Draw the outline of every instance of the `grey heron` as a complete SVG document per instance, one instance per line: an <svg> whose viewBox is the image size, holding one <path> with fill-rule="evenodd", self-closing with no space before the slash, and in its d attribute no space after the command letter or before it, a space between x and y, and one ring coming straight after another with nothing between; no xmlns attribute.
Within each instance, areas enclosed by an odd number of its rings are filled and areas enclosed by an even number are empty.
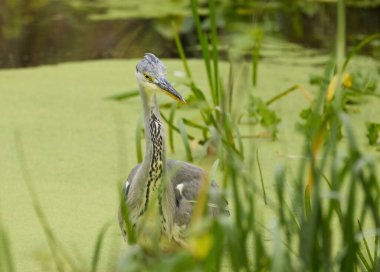
<svg viewBox="0 0 380 272"><path fill-rule="evenodd" d="M186 245L186 231L191 221L192 215L202 183L207 179L207 172L196 166L185 162L165 158L165 135L156 94L161 93L168 95L175 100L184 103L185 101L169 82L166 78L166 67L153 53L147 53L137 65L135 74L138 82L144 117L146 148L143 161L132 169L125 183L123 190L124 204L128 208L129 219L136 231L137 237L137 242L145 247L149 247L151 237L158 237L159 241L168 245L175 243L180 246ZM226 201L222 199L219 187L212 180L209 187L208 212L212 217L220 213L228 213ZM124 220L120 208L119 213L119 223L125 240L127 234Z"/></svg>

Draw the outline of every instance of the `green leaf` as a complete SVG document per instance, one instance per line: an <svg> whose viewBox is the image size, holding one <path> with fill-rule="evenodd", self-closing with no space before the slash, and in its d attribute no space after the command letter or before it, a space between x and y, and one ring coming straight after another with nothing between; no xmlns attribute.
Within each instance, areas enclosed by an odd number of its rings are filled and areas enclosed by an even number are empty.
<svg viewBox="0 0 380 272"><path fill-rule="evenodd" d="M366 134L369 144L373 146L377 144L379 137L380 127L380 123L375 123L370 122L366 123L367 130L367 134Z"/></svg>
<svg viewBox="0 0 380 272"><path fill-rule="evenodd" d="M119 101L124 100L131 98L132 98L139 95L139 91L137 89L136 91L132 91L119 94L114 95L106 98L107 99Z"/></svg>
<svg viewBox="0 0 380 272"><path fill-rule="evenodd" d="M299 115L302 119L307 120L310 116L312 114L312 110L310 107L306 109L303 109Z"/></svg>
<svg viewBox="0 0 380 272"><path fill-rule="evenodd" d="M269 109L267 103L265 103L259 98L252 96L251 95L248 110L249 116L254 119L252 120L256 123L260 123L263 127L268 129L271 131L273 139L274 138L276 138L277 130L277 126L280 122L281 120L273 110Z"/></svg>

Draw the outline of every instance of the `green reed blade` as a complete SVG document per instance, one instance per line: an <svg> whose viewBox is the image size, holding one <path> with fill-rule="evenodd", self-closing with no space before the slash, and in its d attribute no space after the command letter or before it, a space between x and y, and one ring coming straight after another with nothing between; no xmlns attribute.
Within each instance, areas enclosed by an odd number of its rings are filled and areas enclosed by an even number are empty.
<svg viewBox="0 0 380 272"><path fill-rule="evenodd" d="M232 193L234 204L234 224L238 230L242 230L243 226L241 218L242 218L243 212L242 204L240 200L239 186L238 183L239 174L238 174L240 169L238 165L240 160L235 154L234 149L226 143L224 146L228 155L229 159L224 163L226 163L225 168L225 175L228 180L229 178L230 185L232 188Z"/></svg>
<svg viewBox="0 0 380 272"><path fill-rule="evenodd" d="M363 240L367 254L368 257L370 262L371 262L372 268L375 264L376 259L374 259L371 253L371 250L369 248L369 244L368 246L367 240L365 236L363 231L362 224L361 225L360 220L357 220L360 232L361 232L363 239Z"/></svg>
<svg viewBox="0 0 380 272"><path fill-rule="evenodd" d="M219 60L218 43L217 29L216 18L216 11L215 0L210 0L209 2L209 6L211 25L211 36L213 67L214 76L213 80L214 86L214 90L212 91L213 95L214 106L219 105L220 101L219 75L218 58Z"/></svg>
<svg viewBox="0 0 380 272"><path fill-rule="evenodd" d="M11 246L8 234L5 229L1 221L0 224L0 271L7 271L12 272L16 271L15 268L13 257L11 249Z"/></svg>
<svg viewBox="0 0 380 272"><path fill-rule="evenodd" d="M346 45L346 28L345 21L346 23L345 6L345 0L337 0L337 23L336 46L336 63L338 79L337 82L337 86L335 94L335 106L338 111L340 111L342 107L342 90L341 85L342 77L344 70L344 65Z"/></svg>
<svg viewBox="0 0 380 272"><path fill-rule="evenodd" d="M234 149L241 157L244 154L240 154L238 150L236 148L234 138L234 128L236 128L233 121L232 120L231 114L222 110L221 107L217 106L216 108L215 106L215 112L217 112L223 118L222 121L223 123L218 125L218 123L215 124L215 128L217 128L220 133L222 137L222 140Z"/></svg>
<svg viewBox="0 0 380 272"><path fill-rule="evenodd" d="M343 225L341 226L343 235L344 243L346 250L345 254L342 260L342 269L346 271L351 271L345 269L353 269L356 255L358 250L358 246L354 240L355 235L354 218L354 211L356 206L357 196L357 189L355 177L355 173L352 174L348 190L347 206L344 212L343 217Z"/></svg>
<svg viewBox="0 0 380 272"><path fill-rule="evenodd" d="M264 184L263 175L260 162L259 157L259 149L256 149L256 159L259 171L260 178L261 184L264 200L265 205L267 205L267 200L265 188Z"/></svg>
<svg viewBox="0 0 380 272"><path fill-rule="evenodd" d="M234 71L232 62L229 62L228 82L227 87L226 104L228 113L229 112L230 114L232 110L233 101L234 85Z"/></svg>
<svg viewBox="0 0 380 272"><path fill-rule="evenodd" d="M47 220L37 196L37 194L34 188L32 180L26 160L25 151L23 145L22 139L20 133L16 131L14 134L14 138L16 146L17 159L20 166L20 169L27 187L32 203L34 209L47 239L48 244L56 267L58 271L64 271L64 266L62 262L61 256L70 266L73 271L79 271L70 255L64 249L57 239L50 225Z"/></svg>
<svg viewBox="0 0 380 272"><path fill-rule="evenodd" d="M126 205L125 192L124 184L119 184L118 188L119 194L119 210L121 218L123 224L125 224L128 244L132 245L136 243L136 235L135 230L132 223L130 219L128 206Z"/></svg>
<svg viewBox="0 0 380 272"><path fill-rule="evenodd" d="M201 46L203 59L205 64L206 71L211 93L213 98L215 97L214 90L214 86L211 67L210 60L210 54L208 46L208 44L206 36L203 31L201 24L200 19L198 12L198 4L197 0L191 0L191 4L192 14L194 19L198 37Z"/></svg>
<svg viewBox="0 0 380 272"><path fill-rule="evenodd" d="M258 67L260 56L261 43L263 38L263 32L259 27L255 26L253 33L253 38L254 42L252 52L252 86L256 87L257 83L257 79Z"/></svg>
<svg viewBox="0 0 380 272"><path fill-rule="evenodd" d="M233 121L231 120L233 128L233 133L234 131L235 136L232 137L235 139L237 139L238 148L238 152L243 159L244 157L244 149L243 138L240 132L239 126ZM231 119L231 116L232 115L228 114L230 117Z"/></svg>
<svg viewBox="0 0 380 272"><path fill-rule="evenodd" d="M367 261L365 257L360 248L359 248L357 252L357 254L359 258L366 270L367 271L374 271L371 267L371 266Z"/></svg>
<svg viewBox="0 0 380 272"><path fill-rule="evenodd" d="M286 260L285 259L285 252L281 238L281 233L280 229L279 224L275 224L272 233L273 231L273 245L274 251L272 256L272 260L271 269L272 272L281 271L282 269L285 265Z"/></svg>
<svg viewBox="0 0 380 272"><path fill-rule="evenodd" d="M371 35L370 35L365 38L358 44L352 49L351 49L349 53L348 53L343 65L343 71L346 68L350 60L357 54L358 54L361 49L370 43L375 40L380 39L380 33L376 33Z"/></svg>
<svg viewBox="0 0 380 272"><path fill-rule="evenodd" d="M275 174L276 188L276 193L278 204L278 208L277 213L279 217L280 223L283 225L285 222L284 206L285 207L284 201L285 203L284 196L284 180L285 174L284 169L285 168L281 167L277 169L276 170Z"/></svg>
<svg viewBox="0 0 380 272"><path fill-rule="evenodd" d="M96 272L98 267L98 265L100 258L100 254L102 247L104 239L106 232L109 228L110 227L112 222L107 222L109 223L104 224L97 236L95 247L93 253L91 269L91 272Z"/></svg>
<svg viewBox="0 0 380 272"><path fill-rule="evenodd" d="M278 100L284 97L290 93L298 89L300 85L296 84L294 85L270 99L266 102L264 103L268 106Z"/></svg>
<svg viewBox="0 0 380 272"><path fill-rule="evenodd" d="M221 271L221 267L223 259L223 256L225 252L225 235L223 226L221 222L216 220L213 224L212 228L210 232L211 233L213 234L213 238L215 242L211 252L209 253L210 257L208 257L206 261L207 263L204 267L206 272L207 271Z"/></svg>
<svg viewBox="0 0 380 272"><path fill-rule="evenodd" d="M135 91L131 91L119 94L114 95L106 98L107 99L119 101L125 100L131 98L138 96L139 96L139 91L137 90Z"/></svg>
<svg viewBox="0 0 380 272"><path fill-rule="evenodd" d="M307 217L309 217L311 214L311 198L310 191L309 187L306 187L305 190L304 195L305 201L304 205L305 203L305 212Z"/></svg>
<svg viewBox="0 0 380 272"><path fill-rule="evenodd" d="M208 130L208 128L192 121L188 119L184 118L183 117L183 121L185 125L190 126L194 128L196 128L204 131L207 130Z"/></svg>
<svg viewBox="0 0 380 272"><path fill-rule="evenodd" d="M291 221L293 222L297 229L297 231L300 231L301 229L300 223L299 222L297 216L290 206L289 206L287 202L284 202L285 206L285 207L287 211L290 216Z"/></svg>
<svg viewBox="0 0 380 272"><path fill-rule="evenodd" d="M380 265L380 259L378 259L378 255L379 243L379 237L380 235L376 235L374 245L374 260L375 260L373 269L374 271L378 271L377 269L377 265Z"/></svg>
<svg viewBox="0 0 380 272"><path fill-rule="evenodd" d="M187 62L186 56L184 52L182 43L179 37L177 28L176 27L174 22L172 22L172 27L174 38L178 52L182 61L186 74L191 83L193 82L191 72Z"/></svg>
<svg viewBox="0 0 380 272"><path fill-rule="evenodd" d="M193 161L193 158L191 150L188 136L186 132L186 129L184 123L182 119L179 119L178 122L178 127L183 141L186 153L187 159L190 163L191 162Z"/></svg>
<svg viewBox="0 0 380 272"><path fill-rule="evenodd" d="M209 179L211 180L215 180L215 179L219 165L220 160L218 159L214 161L210 170Z"/></svg>
<svg viewBox="0 0 380 272"><path fill-rule="evenodd" d="M174 131L173 126L169 126L168 133L169 144L171 152L175 152L174 141ZM172 124L174 123L174 118L177 107L177 103L173 103L170 110L170 113L168 122Z"/></svg>

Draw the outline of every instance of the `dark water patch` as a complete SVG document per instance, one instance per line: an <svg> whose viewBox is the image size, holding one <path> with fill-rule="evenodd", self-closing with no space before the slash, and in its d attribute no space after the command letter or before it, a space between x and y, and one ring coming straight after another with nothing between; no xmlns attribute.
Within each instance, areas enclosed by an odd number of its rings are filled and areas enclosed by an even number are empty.
<svg viewBox="0 0 380 272"><path fill-rule="evenodd" d="M164 1L158 6L156 1L150 0L146 2L113 0L106 3L101 1L48 1L24 0L18 5L11 5L6 1L0 2L0 68L24 67L72 61L111 58L139 58L146 52L152 52L161 57L179 57L173 37L172 21L179 27L180 36L187 57L201 57L199 43L189 5L184 1ZM239 55L251 57L253 42L252 34L254 28L266 36L273 34L307 47L329 50L335 45L336 21L336 2L315 2L311 5L295 1L282 0L269 3L258 1L254 3L220 3L220 12L217 17L218 34L220 38L219 53L222 59L227 59L231 53L231 48L236 48ZM347 38L348 46L355 45L369 35L380 32L380 5L375 1L368 1L375 4L363 4L358 5L348 4L346 20ZM380 59L380 41L376 40L364 47L362 51ZM207 4L200 4L202 28L210 36Z"/></svg>
<svg viewBox="0 0 380 272"><path fill-rule="evenodd" d="M135 18L124 19L120 18L105 20L92 20L88 18L92 15L105 13L105 9L101 7L94 7L86 10L76 9L69 4L62 1L51 1L44 6L37 8L23 7L15 13L11 8L4 5L1 7L0 20L3 24L0 36L0 67L19 67L36 66L42 64L51 64L68 61L110 58L128 58L139 57L147 51L151 51L162 56L168 56L173 44L155 30L155 19Z"/></svg>

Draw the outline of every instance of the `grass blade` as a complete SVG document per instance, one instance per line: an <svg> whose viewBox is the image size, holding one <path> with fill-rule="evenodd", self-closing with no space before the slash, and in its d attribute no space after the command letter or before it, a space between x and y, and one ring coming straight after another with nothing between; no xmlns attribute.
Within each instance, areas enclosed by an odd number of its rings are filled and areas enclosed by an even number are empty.
<svg viewBox="0 0 380 272"><path fill-rule="evenodd" d="M337 73L338 77L337 86L341 86L343 71L344 73L344 65L346 45L346 29L345 21L346 23L345 4L345 0L337 0L337 18L336 51L336 61ZM338 110L342 107L342 88L340 87L336 89L336 94L335 105Z"/></svg>
<svg viewBox="0 0 380 272"><path fill-rule="evenodd" d="M91 268L91 272L96 272L98 267L98 265L100 258L100 254L106 232L111 225L111 222L108 222L102 227L97 237L93 255Z"/></svg>
<svg viewBox="0 0 380 272"><path fill-rule="evenodd" d="M234 71L232 62L230 62L229 65L228 80L227 89L228 95L226 95L226 102L227 110L230 114L232 111L233 100L234 88Z"/></svg>
<svg viewBox="0 0 380 272"><path fill-rule="evenodd" d="M380 265L380 259L378 259L378 255L379 243L379 237L380 235L376 235L375 239L374 248L374 260L375 260L373 269L374 271L378 271L377 269L377 265Z"/></svg>
<svg viewBox="0 0 380 272"><path fill-rule="evenodd" d="M173 126L169 126L168 130L168 134L169 144L171 152L175 152L174 143L174 131ZM177 107L177 103L173 103L171 107L169 118L168 122L172 124L174 123L174 118Z"/></svg>
<svg viewBox="0 0 380 272"><path fill-rule="evenodd" d="M268 106L274 102L285 96L294 91L298 89L299 87L299 85L297 84L295 85L294 85L277 95L272 98L266 102L264 103Z"/></svg>
<svg viewBox="0 0 380 272"><path fill-rule="evenodd" d="M261 184L262 190L263 192L264 202L266 206L267 204L266 192L265 189L264 184L263 175L260 162L259 157L259 151L257 148L256 153L256 158L259 171Z"/></svg>
<svg viewBox="0 0 380 272"><path fill-rule="evenodd" d="M363 232L362 225L359 220L357 220L358 222L360 232L363 234L363 239L366 251L370 261L372 265L373 268L375 265L375 260L372 256L371 252L369 248L369 246Z"/></svg>
<svg viewBox="0 0 380 272"><path fill-rule="evenodd" d="M191 74L190 69L187 62L186 55L185 55L181 41L179 37L177 29L174 23L175 22L172 22L172 26L174 38L178 52L183 63L183 64L186 74L192 84L192 81L193 83Z"/></svg>
<svg viewBox="0 0 380 272"><path fill-rule="evenodd" d="M350 60L365 46L371 42L375 40L380 39L380 33L375 33L375 34L368 36L351 50L350 51L347 56L343 65L343 71L346 68Z"/></svg>
<svg viewBox="0 0 380 272"><path fill-rule="evenodd" d="M252 84L255 88L257 84L257 79L258 67L260 55L261 44L263 37L263 32L259 27L255 27L253 34L254 43L252 53Z"/></svg>
<svg viewBox="0 0 380 272"><path fill-rule="evenodd" d="M0 221L0 271L6 271L13 272L15 271L15 267L11 250L9 237L4 227Z"/></svg>
<svg viewBox="0 0 380 272"><path fill-rule="evenodd" d="M209 1L209 5L211 24L211 41L212 47L213 61L213 65L214 79L213 77L214 88L211 93L213 94L213 101L215 106L219 105L220 101L220 97L219 78L219 73L218 62L219 56L218 47L217 34L216 17L216 13L215 0L211 0Z"/></svg>
<svg viewBox="0 0 380 272"><path fill-rule="evenodd" d="M136 242L136 237L135 228L134 228L129 216L129 212L128 207L125 200L124 193L124 183L122 186L118 186L118 188L122 188L123 189L119 189L119 197L120 201L119 210L121 218L119 218L120 221L124 224L125 224L128 244L135 244Z"/></svg>
<svg viewBox="0 0 380 272"><path fill-rule="evenodd" d="M192 218L192 224L196 225L196 224L200 222L201 219L204 214L205 209L207 209L207 205L209 188L211 181L215 176L219 164L219 160L216 160L213 164L210 171L209 175L203 178L199 189L199 193L197 197L196 203L193 211Z"/></svg>
<svg viewBox="0 0 380 272"><path fill-rule="evenodd" d="M184 145L186 153L187 159L190 162L194 161L193 160L193 158L190 146L189 139L187 135L186 130L184 123L182 119L179 119L178 121L178 125L179 129Z"/></svg>
<svg viewBox="0 0 380 272"><path fill-rule="evenodd" d="M124 100L138 96L139 96L139 92L137 89L136 91L132 91L124 93L114 95L106 98L106 99L120 101Z"/></svg>
<svg viewBox="0 0 380 272"><path fill-rule="evenodd" d="M202 51L202 53L206 69L208 81L209 82L210 90L211 94L214 90L214 83L213 83L211 67L210 60L210 56L207 39L204 33L203 32L201 24L199 15L197 10L198 8L198 4L197 0L191 0L191 7L193 16L195 23L196 28ZM213 99L216 96L212 94Z"/></svg>
<svg viewBox="0 0 380 272"><path fill-rule="evenodd" d="M73 260L67 252L63 248L56 238L54 233L47 220L37 196L37 195L34 189L31 177L26 161L25 157L25 153L22 142L21 135L17 132L15 132L14 136L16 147L17 159L19 163L23 177L25 181L29 194L31 198L33 207L35 211L45 234L55 264L58 271L64 271L64 266L61 257L70 265L73 271L79 271L76 266Z"/></svg>
<svg viewBox="0 0 380 272"><path fill-rule="evenodd" d="M203 131L208 129L207 127L200 125L188 119L184 118L183 119L184 124L198 129L203 130Z"/></svg>
<svg viewBox="0 0 380 272"><path fill-rule="evenodd" d="M375 271L373 270L372 269L370 264L369 264L365 258L365 257L360 248L359 248L357 253L359 258L361 261L367 272L368 271Z"/></svg>

